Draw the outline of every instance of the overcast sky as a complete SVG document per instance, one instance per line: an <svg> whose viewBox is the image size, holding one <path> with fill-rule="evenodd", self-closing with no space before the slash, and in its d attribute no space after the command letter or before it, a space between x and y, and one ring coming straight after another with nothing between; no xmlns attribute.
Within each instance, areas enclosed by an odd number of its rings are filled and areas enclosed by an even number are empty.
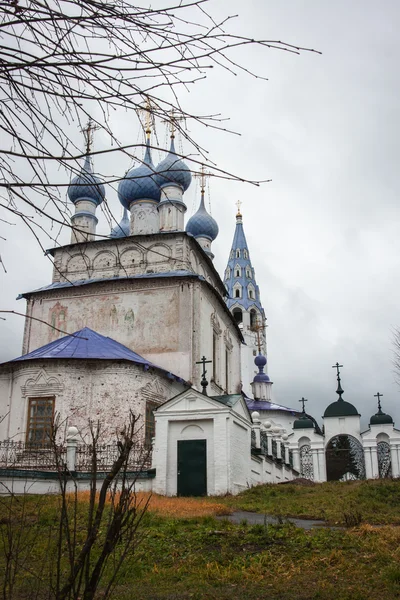
<svg viewBox="0 0 400 600"><path fill-rule="evenodd" d="M254 37L276 39L322 51L322 55L304 52L299 56L278 51L249 48L237 54L238 60L269 78L268 83L242 74L235 76L216 70L181 96L187 108L204 113L219 112L230 117L229 127L241 133L241 137L193 128L192 132L221 168L250 179L273 179L258 188L251 185L212 180L209 187L212 211L221 231L213 246L216 267L222 276L227 261L235 226L235 203L240 197L245 231L268 322L269 373L274 383L275 402L298 408L298 398L308 397L307 410L319 420L326 406L337 398L334 362L341 361L344 397L362 412L364 426L376 409L375 392L383 393L382 405L400 427L399 387L395 384L392 360L393 327L400 326L400 312L399 159L399 115L400 5L398 0L334 0L248 0L244 2L215 0L213 14L239 14L233 30ZM2 230L7 240L0 243L8 274L2 274L2 308L25 311L24 301L14 301L18 293L51 283L52 266L24 228L18 225ZM21 355L23 317L11 316L0 322L1 361ZM116 116L115 124L124 143L138 140L138 125L124 114ZM130 165L127 156L104 163L101 168L121 176ZM194 183L185 196L189 218L198 202L198 186ZM122 214L115 190L107 190L109 203L117 216ZM99 231L107 232L106 220L100 216ZM69 242L69 232L64 232L63 243Z"/></svg>

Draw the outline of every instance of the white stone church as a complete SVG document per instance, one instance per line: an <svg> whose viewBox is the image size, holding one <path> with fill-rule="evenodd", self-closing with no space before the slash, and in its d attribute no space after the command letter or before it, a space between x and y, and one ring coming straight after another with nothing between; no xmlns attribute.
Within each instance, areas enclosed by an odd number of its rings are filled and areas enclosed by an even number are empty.
<svg viewBox="0 0 400 600"><path fill-rule="evenodd" d="M340 368L337 364L338 399L326 407L322 427L307 412L281 406L273 401L267 366L265 316L244 232L242 215L238 209L233 242L223 280L214 268L211 246L218 233L218 225L205 208L203 179L199 209L185 224L185 193L191 183L191 171L175 152L173 136L165 159L157 167L152 162L149 133L143 164L130 170L119 182L118 193L125 215L107 239L96 237L96 211L105 198L105 186L94 173L91 157L87 155L80 174L72 180L67 193L75 208L70 244L49 250L54 259L53 280L48 286L21 294L27 304L21 356L0 365L0 479L6 482L41 479L41 462L32 463L30 457L46 446L47 433L57 413L74 445L84 442L89 419L100 421L106 442L111 445L131 412L142 417L142 444L152 448L152 463L139 479L145 488L166 495L195 495L237 493L254 484L289 481L299 476L315 480L400 476L400 433L390 416L383 413L378 396L378 412L371 417L368 431L361 432L359 411L342 397Z"/></svg>

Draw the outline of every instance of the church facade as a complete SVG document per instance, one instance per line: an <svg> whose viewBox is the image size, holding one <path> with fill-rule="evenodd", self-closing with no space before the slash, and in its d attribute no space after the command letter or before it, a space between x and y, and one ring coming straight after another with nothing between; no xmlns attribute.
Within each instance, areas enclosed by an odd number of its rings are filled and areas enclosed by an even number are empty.
<svg viewBox="0 0 400 600"><path fill-rule="evenodd" d="M129 171L119 182L118 193L125 214L106 239L96 239L97 210L105 198L105 186L93 171L91 157L86 155L81 173L69 184L68 195L74 206L70 244L49 251L55 261L50 285L20 294L27 304L21 356L0 365L0 439L4 452L15 443L20 444L22 456L35 446L45 445L54 415L84 441L90 419L101 423L104 438L111 443L131 412L142 417L141 441L153 450L153 490L168 495L237 493L253 484L288 481L300 475L320 482L332 478L399 476L400 438L391 418L379 409L367 432L361 433L357 410L341 398L325 411L323 430L309 414L275 403L267 367L266 320L239 209L236 218L236 227L223 281L213 265L212 243L218 234L218 225L205 208L203 177L198 211L184 224L185 206L184 195L191 182L191 171L175 152L174 136L165 159L157 167L152 162L149 131L143 163Z"/></svg>

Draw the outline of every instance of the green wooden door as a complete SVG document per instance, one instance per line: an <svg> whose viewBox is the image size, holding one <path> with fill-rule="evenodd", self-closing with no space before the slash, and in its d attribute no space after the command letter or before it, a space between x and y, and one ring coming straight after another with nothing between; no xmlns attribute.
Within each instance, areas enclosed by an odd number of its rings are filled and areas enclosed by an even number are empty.
<svg viewBox="0 0 400 600"><path fill-rule="evenodd" d="M180 440L177 442L178 466L178 481L177 490L178 496L202 496L207 495L207 473L206 450L206 440Z"/></svg>

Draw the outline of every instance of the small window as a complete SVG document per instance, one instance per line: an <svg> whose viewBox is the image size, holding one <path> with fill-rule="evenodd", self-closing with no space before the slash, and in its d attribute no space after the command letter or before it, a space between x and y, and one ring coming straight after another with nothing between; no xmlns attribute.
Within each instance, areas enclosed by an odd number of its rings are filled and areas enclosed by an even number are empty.
<svg viewBox="0 0 400 600"><path fill-rule="evenodd" d="M236 252L236 258L240 258L240 249L237 249Z"/></svg>
<svg viewBox="0 0 400 600"><path fill-rule="evenodd" d="M158 405L157 403L149 401L146 402L145 426L145 447L150 448L152 444L152 440L155 436L155 421L154 410Z"/></svg>
<svg viewBox="0 0 400 600"><path fill-rule="evenodd" d="M54 397L45 397L41 398L30 398L29 401L28 411L27 434L26 440L28 444L43 446L50 443L50 438L52 429L54 413L54 405L55 401Z"/></svg>
<svg viewBox="0 0 400 600"><path fill-rule="evenodd" d="M254 294L253 290L249 290L249 297L250 299L254 299Z"/></svg>
<svg viewBox="0 0 400 600"><path fill-rule="evenodd" d="M246 276L247 278L251 278L252 276L251 270L248 268L246 268Z"/></svg>
<svg viewBox="0 0 400 600"><path fill-rule="evenodd" d="M255 309L251 309L250 314L250 327L251 329L255 329L257 327L258 323L257 324L258 318L257 313Z"/></svg>
<svg viewBox="0 0 400 600"><path fill-rule="evenodd" d="M246 249L244 249L243 253L243 257L246 259L248 259L248 253Z"/></svg>
<svg viewBox="0 0 400 600"><path fill-rule="evenodd" d="M229 266L226 270L226 272L225 279L229 279L230 277L231 272Z"/></svg>
<svg viewBox="0 0 400 600"><path fill-rule="evenodd" d="M217 335L214 331L213 334L213 365L212 363L213 371L213 378L215 382L217 375L217 357L218 339Z"/></svg>
<svg viewBox="0 0 400 600"><path fill-rule="evenodd" d="M240 298L240 291L241 290L237 289L235 291L235 298Z"/></svg>
<svg viewBox="0 0 400 600"><path fill-rule="evenodd" d="M236 269L235 273L235 277L239 277L241 276L241 272L240 269Z"/></svg>

